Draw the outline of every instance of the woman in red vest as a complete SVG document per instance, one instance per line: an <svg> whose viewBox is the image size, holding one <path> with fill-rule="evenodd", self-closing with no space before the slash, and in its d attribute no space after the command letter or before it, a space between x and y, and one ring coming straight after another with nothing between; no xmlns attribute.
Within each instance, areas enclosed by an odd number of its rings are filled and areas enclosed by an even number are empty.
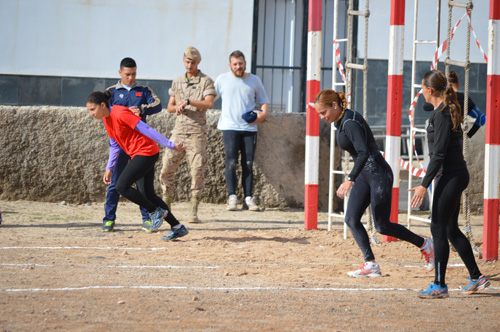
<svg viewBox="0 0 500 332"><path fill-rule="evenodd" d="M170 224L172 228L168 235L162 237L163 240L173 240L188 234L188 230L174 217L165 203L154 191L154 166L159 157L159 148L157 143L174 150L181 151L187 147L182 143L173 143L144 122L127 107L116 105L110 108L109 103L112 93L108 90L104 92L94 92L87 97L86 105L92 116L98 120L102 119L110 140L110 154L103 180L105 184L111 184L111 177L116 161L120 147L132 158L119 177L116 184L117 191L123 196L146 209L150 214L151 222L150 231L156 231L162 224L164 219ZM135 182L138 188L132 187Z"/></svg>

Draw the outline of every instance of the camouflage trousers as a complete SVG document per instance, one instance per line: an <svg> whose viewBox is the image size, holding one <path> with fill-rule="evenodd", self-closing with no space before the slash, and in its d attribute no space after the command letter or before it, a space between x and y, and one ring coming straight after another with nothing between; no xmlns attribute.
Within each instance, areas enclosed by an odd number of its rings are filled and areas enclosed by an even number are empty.
<svg viewBox="0 0 500 332"><path fill-rule="evenodd" d="M187 155L191 177L191 187L192 197L201 198L201 194L205 183L204 173L207 166L207 153L206 149L207 143L207 135L203 133L195 134L184 134L174 133L169 140L176 143L184 142L187 147L185 151L177 151L169 149L166 149L163 159L163 164L160 176L160 180L163 194L173 196L174 191L175 173L183 158Z"/></svg>

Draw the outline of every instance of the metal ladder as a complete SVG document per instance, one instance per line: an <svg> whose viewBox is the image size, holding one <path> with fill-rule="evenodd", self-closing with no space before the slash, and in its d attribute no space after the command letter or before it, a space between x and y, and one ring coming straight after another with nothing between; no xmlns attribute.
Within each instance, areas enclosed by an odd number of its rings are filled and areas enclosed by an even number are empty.
<svg viewBox="0 0 500 332"><path fill-rule="evenodd" d="M363 115L366 120L367 114L367 78L368 66L367 62L368 42L368 20L370 15L369 8L369 0L366 0L365 11L353 10L353 1L349 0L349 4L347 12L348 18L348 25L347 38L337 39L338 35L338 0L334 1L334 16L333 37L335 42L347 42L346 59L346 82L338 83L335 71L332 76L332 87L345 86L345 91L348 107L351 103L352 79L352 70L363 70ZM329 200L328 211L328 230L331 230L332 219L336 217L344 219L344 214L333 213L333 201L335 193L335 175L342 175L343 181L348 174L349 166L349 157L345 151L342 152L344 163L343 170L335 170L335 160L336 146L335 136L336 128L332 122L331 129L330 158ZM361 16L365 18L364 53L363 60L363 64L358 64L353 62L352 46L353 18L356 16ZM376 239L371 214L371 209L369 208L368 232L373 241L378 243ZM347 226L344 222L344 239L347 239ZM344 212L347 208L348 199L344 198ZM334 55L334 60L333 68L336 67ZM335 55L335 45L334 47L334 53Z"/></svg>
<svg viewBox="0 0 500 332"><path fill-rule="evenodd" d="M344 218L344 215L339 213L334 213L333 208L333 204L335 192L335 175L342 175L344 180L348 170L336 170L335 166L336 144L336 129L334 124L332 122L330 130L330 164L329 187L328 214L328 231L331 231L332 219L335 218ZM333 63L332 68L336 68L337 65L336 60L336 46L340 49L340 45L335 45L335 43L347 42L349 38L338 39L338 4L339 0L334 0L334 12L333 37L334 41L333 48ZM346 87L346 82L337 82L337 74L335 70L332 71L332 87L336 92L338 87ZM344 226L344 238L347 238L347 231L345 223ZM347 198L344 201L344 212L347 208ZM342 152L342 159L347 158L345 152Z"/></svg>

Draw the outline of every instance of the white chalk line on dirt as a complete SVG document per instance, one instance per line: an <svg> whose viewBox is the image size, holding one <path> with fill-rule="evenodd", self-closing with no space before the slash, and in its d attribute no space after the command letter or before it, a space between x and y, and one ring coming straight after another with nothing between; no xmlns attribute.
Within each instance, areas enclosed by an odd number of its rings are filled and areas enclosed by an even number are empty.
<svg viewBox="0 0 500 332"><path fill-rule="evenodd" d="M135 248L113 247L91 247L77 246L45 247L39 247L36 246L32 247L0 247L0 250L26 249L49 250L55 250L74 249L97 250L132 250L143 251L141 250L149 251L168 250L168 248L166 247L152 248Z"/></svg>
<svg viewBox="0 0 500 332"><path fill-rule="evenodd" d="M157 269L217 269L221 266L177 266L173 265L157 266L151 266L141 265L137 266L119 265L98 265L76 264L70 265L74 267L87 268L114 268ZM60 267L60 264L56 264L18 263L0 263L0 266L7 266L30 267L30 266L37 267ZM267 264L257 264L246 264L241 266L247 267L266 266L289 266L291 265L286 263L280 264L275 263ZM299 265L339 265L334 263L312 263L302 263ZM404 265L405 268L422 268L422 265ZM448 267L464 267L464 264L448 264ZM225 267L241 267L239 265L231 266L226 265Z"/></svg>
<svg viewBox="0 0 500 332"><path fill-rule="evenodd" d="M459 264L449 264L446 266L451 267L463 267L466 265L462 263L457 263ZM405 268L422 268L422 265L404 265Z"/></svg>
<svg viewBox="0 0 500 332"><path fill-rule="evenodd" d="M141 265L137 266L117 265L89 265L81 264L83 265L73 264L72 266L76 267L91 268L127 268L127 269L131 268L142 269L216 269L220 266L175 266L171 265L159 266L145 266ZM36 267L58 267L62 266L54 264L52 265L42 264L31 264L25 263L27 264L5 263L0 263L0 266L6 266L29 267L31 266Z"/></svg>
<svg viewBox="0 0 500 332"><path fill-rule="evenodd" d="M421 289L397 288L321 288L289 287L200 287L178 286L87 286L85 287L46 288L11 289L0 289L0 292L38 292L61 291L77 291L101 289L147 289L180 290L193 290L197 291L201 290L216 291L313 291L326 292L331 291L362 292L371 291L369 292L386 291L409 291L416 292ZM500 289L499 287L489 287L488 290L496 290ZM449 289L449 291L463 291L460 289Z"/></svg>

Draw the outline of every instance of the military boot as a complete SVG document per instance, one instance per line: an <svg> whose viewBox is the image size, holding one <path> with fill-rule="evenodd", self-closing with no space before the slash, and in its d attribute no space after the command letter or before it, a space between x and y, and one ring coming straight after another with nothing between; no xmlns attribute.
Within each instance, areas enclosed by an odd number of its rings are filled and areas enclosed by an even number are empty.
<svg viewBox="0 0 500 332"><path fill-rule="evenodd" d="M163 194L162 198L164 202L165 202L168 207L169 210L171 211L172 196L171 195Z"/></svg>
<svg viewBox="0 0 500 332"><path fill-rule="evenodd" d="M200 200L200 199L196 197L192 197L191 200L190 213L190 217L188 221L190 223L197 223L201 222L199 218L198 217L198 208Z"/></svg>

